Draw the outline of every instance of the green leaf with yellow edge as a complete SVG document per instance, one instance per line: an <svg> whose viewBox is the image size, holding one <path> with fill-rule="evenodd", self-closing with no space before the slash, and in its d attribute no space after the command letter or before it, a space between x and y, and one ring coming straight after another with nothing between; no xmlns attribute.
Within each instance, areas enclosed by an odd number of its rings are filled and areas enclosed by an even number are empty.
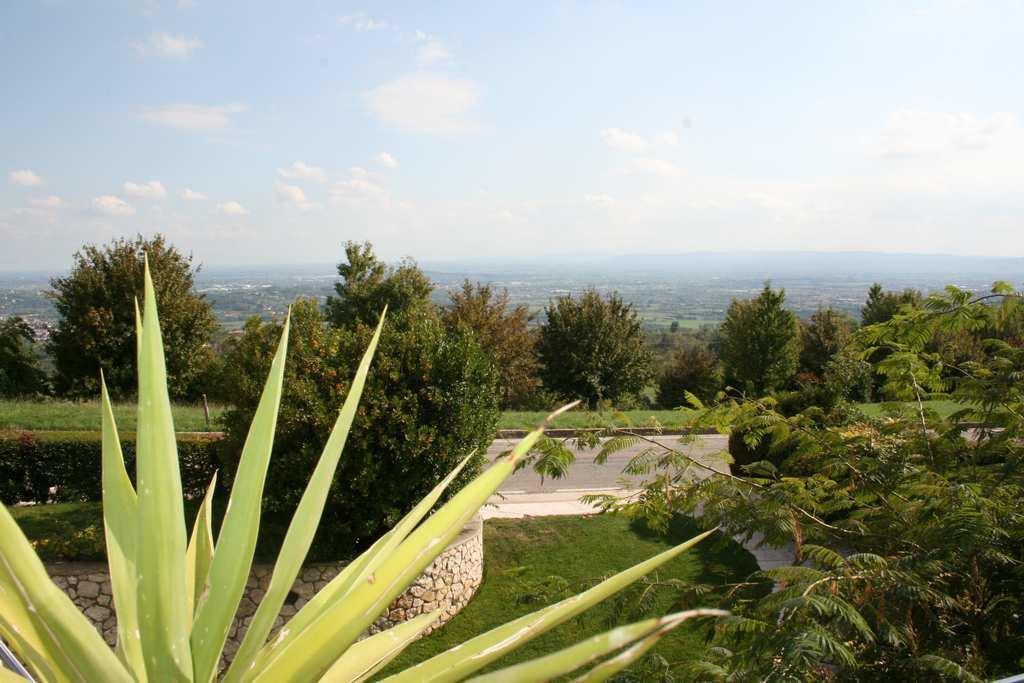
<svg viewBox="0 0 1024 683"><path fill-rule="evenodd" d="M8 605L14 603L14 610L8 612L5 606L4 614L6 619L29 619L12 625L27 635L37 638L40 646L62 677L74 681L122 681L126 683L134 680L93 626L64 592L53 583L31 545L5 506L0 506L0 588L4 595L3 602Z"/></svg>
<svg viewBox="0 0 1024 683"><path fill-rule="evenodd" d="M117 428L105 380L101 373L101 403L102 441L101 470L104 526L108 563L114 606L117 616L117 652L132 673L141 680L145 680L145 666L139 633L136 559L138 540L138 504L136 492L127 474Z"/></svg>
<svg viewBox="0 0 1024 683"><path fill-rule="evenodd" d="M189 602L190 617L193 616L194 605L198 604L208 583L208 574L214 552L214 543L212 531L212 510L213 494L216 486L217 474L215 473L209 485L195 520L189 544L186 551L186 574L187 592L185 597Z"/></svg>
<svg viewBox="0 0 1024 683"><path fill-rule="evenodd" d="M264 483L272 448L282 388L290 324L290 312L284 324L280 341L259 403L245 441L208 574L208 589L197 605L192 630L192 640L195 680L205 682L213 679L226 639L249 575L257 541Z"/></svg>
<svg viewBox="0 0 1024 683"><path fill-rule="evenodd" d="M498 460L424 522L360 584L354 587L345 598L332 604L302 631L291 630L288 623L273 643L261 670L256 676L256 681L316 680L330 665L373 621L447 546L458 534L466 523L515 468L516 464L533 446L542 433L544 428L538 428L523 438L509 456Z"/></svg>
<svg viewBox="0 0 1024 683"><path fill-rule="evenodd" d="M386 309L363 356L332 431L289 525L266 592L250 624L225 678L225 682L236 681L254 669L255 657L264 644L302 566L316 533L344 445L357 410L371 362L377 346L384 323Z"/></svg>
<svg viewBox="0 0 1024 683"><path fill-rule="evenodd" d="M727 612L716 610L694 610L650 619L610 630L553 653L470 679L471 683L509 683L523 681L545 681L568 674L605 656L641 641L656 641L688 619L697 616L727 616Z"/></svg>
<svg viewBox="0 0 1024 683"><path fill-rule="evenodd" d="M584 592L502 625L435 656L387 679L393 683L459 681L518 647L595 605L692 547L715 531L710 530L615 575Z"/></svg>
<svg viewBox="0 0 1024 683"><path fill-rule="evenodd" d="M19 598L3 579L3 572L0 570L0 636L19 656L22 663L38 678L45 680L68 680L66 676L60 675L55 663L46 650L44 642L37 631L29 613L24 607Z"/></svg>
<svg viewBox="0 0 1024 683"><path fill-rule="evenodd" d="M397 625L392 628L373 635L352 645L342 654L320 679L321 683L357 683L367 679L389 663L411 642L430 626L435 623L441 614L440 610L434 610Z"/></svg>
<svg viewBox="0 0 1024 683"><path fill-rule="evenodd" d="M146 673L150 680L163 682L192 681L192 658L189 640L190 622L186 603L185 554L187 541L175 433L168 394L164 353L153 284L147 259L144 276L144 309L139 366L139 384L137 450L138 541L136 559L139 628Z"/></svg>

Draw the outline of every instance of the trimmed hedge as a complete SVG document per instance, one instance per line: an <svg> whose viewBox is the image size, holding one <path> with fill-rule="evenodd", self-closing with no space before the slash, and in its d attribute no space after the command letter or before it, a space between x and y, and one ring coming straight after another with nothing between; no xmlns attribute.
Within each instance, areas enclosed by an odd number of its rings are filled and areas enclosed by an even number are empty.
<svg viewBox="0 0 1024 683"><path fill-rule="evenodd" d="M101 468L101 436L99 432L54 432L0 431L0 501L8 505L20 502L46 503L100 501L102 497ZM183 494L188 499L202 497L218 465L217 451L221 440L220 435L178 434L177 439ZM134 480L135 468L135 434L121 434L121 444L129 476Z"/></svg>

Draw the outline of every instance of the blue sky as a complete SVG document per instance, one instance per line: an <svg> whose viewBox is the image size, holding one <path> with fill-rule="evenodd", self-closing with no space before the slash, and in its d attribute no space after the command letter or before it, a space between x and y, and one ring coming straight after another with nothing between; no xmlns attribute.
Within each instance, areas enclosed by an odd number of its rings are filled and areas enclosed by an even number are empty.
<svg viewBox="0 0 1024 683"><path fill-rule="evenodd" d="M407 255L426 260L547 254L756 249L866 250L1024 255L1024 93L1022 87L1024 3L962 0L902 2L652 2L410 3L12 0L0 7L0 182L0 269L62 268L76 246L127 234L161 232L209 265L337 261L344 239L371 240L387 259Z"/></svg>

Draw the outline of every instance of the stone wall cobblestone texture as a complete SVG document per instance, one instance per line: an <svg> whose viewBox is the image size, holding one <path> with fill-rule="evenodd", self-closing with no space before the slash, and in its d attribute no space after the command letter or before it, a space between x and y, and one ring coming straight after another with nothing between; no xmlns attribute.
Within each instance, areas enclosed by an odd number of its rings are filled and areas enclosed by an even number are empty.
<svg viewBox="0 0 1024 683"><path fill-rule="evenodd" d="M396 599L367 631L372 634L436 609L441 609L441 617L427 633L447 622L466 605L481 583L483 563L482 522L478 516L470 522L459 535L403 594ZM107 565L98 563L59 563L46 566L56 585L63 589L113 647L116 641L116 619ZM320 563L307 565L301 570L275 623L272 635L336 575L346 563ZM269 565L254 565L224 648L225 660L230 661L239 646L253 615L269 584L273 567Z"/></svg>

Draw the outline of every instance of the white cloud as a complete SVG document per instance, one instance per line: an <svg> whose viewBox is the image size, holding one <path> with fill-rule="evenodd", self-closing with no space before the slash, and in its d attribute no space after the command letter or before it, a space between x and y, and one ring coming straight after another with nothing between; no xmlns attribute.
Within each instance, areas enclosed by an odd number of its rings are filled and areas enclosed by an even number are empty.
<svg viewBox="0 0 1024 683"><path fill-rule="evenodd" d="M34 187L42 185L43 179L33 171L29 169L24 169L20 170L11 170L8 175L9 182L19 185L29 187Z"/></svg>
<svg viewBox="0 0 1024 683"><path fill-rule="evenodd" d="M395 168L399 166L398 162L392 155L387 152L380 152L372 158L373 162L381 166L388 168Z"/></svg>
<svg viewBox="0 0 1024 683"><path fill-rule="evenodd" d="M218 204L217 208L219 212L226 215L232 215L237 216L248 215L250 212L237 201L228 201Z"/></svg>
<svg viewBox="0 0 1024 683"><path fill-rule="evenodd" d="M162 183L156 180L138 184L127 180L123 185L123 191L126 195L136 197L148 199L158 199L166 196L166 190Z"/></svg>
<svg viewBox="0 0 1024 683"><path fill-rule="evenodd" d="M666 177L676 177L682 175L682 170L672 162L666 160L654 158L641 157L630 160L625 169L626 173L631 174L645 174L656 175Z"/></svg>
<svg viewBox="0 0 1024 683"><path fill-rule="evenodd" d="M416 58L417 64L421 66L428 66L434 64L448 61L452 58L452 54L440 40L432 39L418 47Z"/></svg>
<svg viewBox="0 0 1024 683"><path fill-rule="evenodd" d="M286 179L293 180L305 180L322 183L327 181L327 173L323 168L307 164L301 161L297 161L287 167L278 168L277 171L280 176Z"/></svg>
<svg viewBox="0 0 1024 683"><path fill-rule="evenodd" d="M666 146L677 146L680 141L680 137L678 133L674 131L668 131L658 135L656 138L656 143Z"/></svg>
<svg viewBox="0 0 1024 683"><path fill-rule="evenodd" d="M331 199L336 202L351 204L367 202L372 200L378 203L387 201L387 193L384 188L374 182L363 177L357 177L337 182L330 190Z"/></svg>
<svg viewBox="0 0 1024 683"><path fill-rule="evenodd" d="M104 195L92 199L92 205L95 210L111 215L118 216L125 216L135 214L135 209L123 200L113 195Z"/></svg>
<svg viewBox="0 0 1024 683"><path fill-rule="evenodd" d="M607 194L601 193L595 194L585 194L583 198L586 203L598 205L609 205L615 202L614 198Z"/></svg>
<svg viewBox="0 0 1024 683"><path fill-rule="evenodd" d="M353 166L348 169L349 174L355 177L362 177L369 176L370 172L366 169L362 167L357 166Z"/></svg>
<svg viewBox="0 0 1024 683"><path fill-rule="evenodd" d="M54 195L43 198L32 198L28 200L29 205L35 208L46 209L56 209L65 207L67 204L61 197Z"/></svg>
<svg viewBox="0 0 1024 683"><path fill-rule="evenodd" d="M146 41L136 41L131 45L140 55L152 54L163 57L181 59L187 59L196 51L202 47L202 42L197 38L188 38L183 35L176 36L163 32L157 32L150 35Z"/></svg>
<svg viewBox="0 0 1024 683"><path fill-rule="evenodd" d="M478 103L480 98L477 87L473 82L434 74L417 73L405 76L379 86L363 94L364 101L371 114L380 121L405 130L435 134L454 134L472 132L480 129L479 124L469 117L469 113Z"/></svg>
<svg viewBox="0 0 1024 683"><path fill-rule="evenodd" d="M227 129L231 126L233 115L247 110L244 105L236 104L220 106L212 106L189 104L173 104L144 110L138 117L150 124L169 127L185 131L211 131Z"/></svg>
<svg viewBox="0 0 1024 683"><path fill-rule="evenodd" d="M1018 130L1017 121L1011 113L998 112L986 118L967 113L924 111L904 108L893 112L881 132L874 151L882 157L893 159L929 156L960 151L986 149L993 146L1002 135Z"/></svg>
<svg viewBox="0 0 1024 683"><path fill-rule="evenodd" d="M304 211L310 209L317 208L317 205L309 201L303 189L295 185L289 185L279 181L275 184L275 193L278 200L287 204L292 204Z"/></svg>
<svg viewBox="0 0 1024 683"><path fill-rule="evenodd" d="M180 198L191 201L199 201L206 200L207 196L204 194L193 190L189 188L184 188L180 193Z"/></svg>
<svg viewBox="0 0 1024 683"><path fill-rule="evenodd" d="M643 152L649 148L650 144L648 140L640 134L618 128L607 128L600 131L600 136L605 145L613 149L633 153Z"/></svg>
<svg viewBox="0 0 1024 683"><path fill-rule="evenodd" d="M368 16L363 11L353 14L339 17L338 22L343 25L351 26L360 31L371 31L387 29L391 25L385 20L372 18Z"/></svg>

